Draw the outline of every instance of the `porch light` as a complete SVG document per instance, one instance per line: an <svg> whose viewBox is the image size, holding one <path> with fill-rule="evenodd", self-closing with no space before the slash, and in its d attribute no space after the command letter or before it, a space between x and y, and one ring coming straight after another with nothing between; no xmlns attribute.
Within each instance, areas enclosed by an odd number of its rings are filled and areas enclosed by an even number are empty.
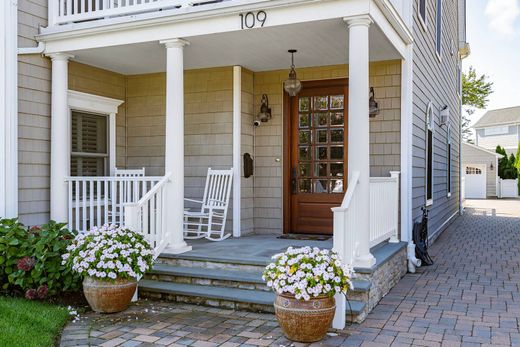
<svg viewBox="0 0 520 347"><path fill-rule="evenodd" d="M269 106L268 101L268 96L265 94L262 95L260 111L257 116L254 123L255 126L259 126L261 121L262 122L266 122L272 118L271 109Z"/></svg>
<svg viewBox="0 0 520 347"><path fill-rule="evenodd" d="M378 102L375 101L374 92L374 88L372 87L370 87L369 100L369 117L372 117L370 118L377 116L380 112L379 105L378 107Z"/></svg>
<svg viewBox="0 0 520 347"><path fill-rule="evenodd" d="M292 54L291 55L291 70L289 74L289 78L288 79L284 81L284 90L292 97L297 95L300 91L302 87L302 85L301 81L297 79L297 75L295 70L294 59L294 54L298 51L294 49L291 49L287 51Z"/></svg>
<svg viewBox="0 0 520 347"><path fill-rule="evenodd" d="M490 165L490 170L493 171L494 170L494 166L492 162Z"/></svg>

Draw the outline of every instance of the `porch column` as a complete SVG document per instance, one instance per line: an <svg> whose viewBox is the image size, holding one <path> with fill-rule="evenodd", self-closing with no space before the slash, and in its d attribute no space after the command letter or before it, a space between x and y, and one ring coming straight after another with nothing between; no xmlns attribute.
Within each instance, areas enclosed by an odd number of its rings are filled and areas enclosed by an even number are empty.
<svg viewBox="0 0 520 347"><path fill-rule="evenodd" d="M191 250L191 246L188 246L184 240L183 229L184 191L184 77L183 48L190 43L181 39L173 39L160 42L165 45L167 54L166 73L166 108L165 173L171 173L171 178L165 188L165 220L170 241L168 247L168 252L173 253L182 253Z"/></svg>
<svg viewBox="0 0 520 347"><path fill-rule="evenodd" d="M242 71L241 66L234 66L233 69L233 173L233 237L241 237L241 169L242 165L241 152L241 118L242 114L241 97L242 90L241 89L241 81Z"/></svg>
<svg viewBox="0 0 520 347"><path fill-rule="evenodd" d="M51 169L50 192L50 218L58 222L67 222L68 215L67 211L68 207L68 202L67 185L65 179L69 175L70 169L70 125L68 101L68 60L74 56L63 53L56 53L49 55L52 62L51 115Z"/></svg>
<svg viewBox="0 0 520 347"><path fill-rule="evenodd" d="M356 206L357 216L357 245L356 257L353 265L357 267L372 267L375 263L375 259L370 252L369 242L370 200L369 121L369 27L372 21L368 15L345 18L349 31L349 69L348 108L349 121L348 126L349 130L348 163L348 169L349 181L356 170L360 175L356 190L358 206Z"/></svg>

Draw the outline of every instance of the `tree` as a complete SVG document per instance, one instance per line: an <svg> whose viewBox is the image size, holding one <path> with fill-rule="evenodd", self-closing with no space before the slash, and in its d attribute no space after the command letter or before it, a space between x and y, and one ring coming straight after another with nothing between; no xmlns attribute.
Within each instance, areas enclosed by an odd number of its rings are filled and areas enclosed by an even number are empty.
<svg viewBox="0 0 520 347"><path fill-rule="evenodd" d="M505 179L517 179L519 172L516 166L519 161L517 157L516 159L513 153L508 157L507 153L506 153L505 149L498 145L495 152L502 156L498 162L498 174L500 178Z"/></svg>
<svg viewBox="0 0 520 347"><path fill-rule="evenodd" d="M516 160L514 164L515 167L517 171L517 177L520 177L520 142L519 142L516 156ZM518 188L518 192L520 196L520 178L517 183Z"/></svg>
<svg viewBox="0 0 520 347"><path fill-rule="evenodd" d="M462 135L465 141L471 142L470 117L478 109L483 109L487 107L488 99L489 95L494 92L492 89L493 83L488 81L488 76L484 75L477 76L476 70L471 65L468 72L462 74L462 104L465 112L462 115Z"/></svg>

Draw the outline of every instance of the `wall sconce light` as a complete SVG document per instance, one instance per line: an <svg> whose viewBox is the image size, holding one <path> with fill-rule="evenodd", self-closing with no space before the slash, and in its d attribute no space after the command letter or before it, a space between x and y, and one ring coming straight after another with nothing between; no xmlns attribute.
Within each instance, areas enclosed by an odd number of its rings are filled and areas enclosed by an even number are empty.
<svg viewBox="0 0 520 347"><path fill-rule="evenodd" d="M284 89L291 97L295 96L299 93L302 88L302 84L300 80L297 79L297 75L295 70L294 59L294 54L298 51L294 49L291 49L287 51L292 54L291 55L291 68L288 79L284 81Z"/></svg>
<svg viewBox="0 0 520 347"><path fill-rule="evenodd" d="M494 170L494 166L492 162L490 165L490 170L493 171Z"/></svg>
<svg viewBox="0 0 520 347"><path fill-rule="evenodd" d="M374 87L370 87L369 100L369 117L373 118L373 117L377 116L380 112L380 110L378 104L379 103L375 101Z"/></svg>
<svg viewBox="0 0 520 347"><path fill-rule="evenodd" d="M449 117L449 108L447 105L441 110L440 115L440 125L442 126L447 124Z"/></svg>
<svg viewBox="0 0 520 347"><path fill-rule="evenodd" d="M260 124L266 122L272 118L271 109L269 106L268 101L268 96L265 94L262 95L260 111L256 117L254 124L256 126L260 126Z"/></svg>

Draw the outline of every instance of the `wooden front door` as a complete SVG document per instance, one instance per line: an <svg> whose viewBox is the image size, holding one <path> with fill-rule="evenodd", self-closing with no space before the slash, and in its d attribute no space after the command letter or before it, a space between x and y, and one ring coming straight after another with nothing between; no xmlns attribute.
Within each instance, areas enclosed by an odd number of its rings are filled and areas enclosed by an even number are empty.
<svg viewBox="0 0 520 347"><path fill-rule="evenodd" d="M347 166L347 94L347 79L304 83L303 88L298 96L290 98L286 101L286 106L289 110L287 130L291 137L287 142L290 167L286 168L286 184L290 185L286 191L285 199L289 199L288 206L289 217L285 224L285 231L295 233L320 234L332 234L333 228L333 216L331 208L341 204L346 188Z"/></svg>

